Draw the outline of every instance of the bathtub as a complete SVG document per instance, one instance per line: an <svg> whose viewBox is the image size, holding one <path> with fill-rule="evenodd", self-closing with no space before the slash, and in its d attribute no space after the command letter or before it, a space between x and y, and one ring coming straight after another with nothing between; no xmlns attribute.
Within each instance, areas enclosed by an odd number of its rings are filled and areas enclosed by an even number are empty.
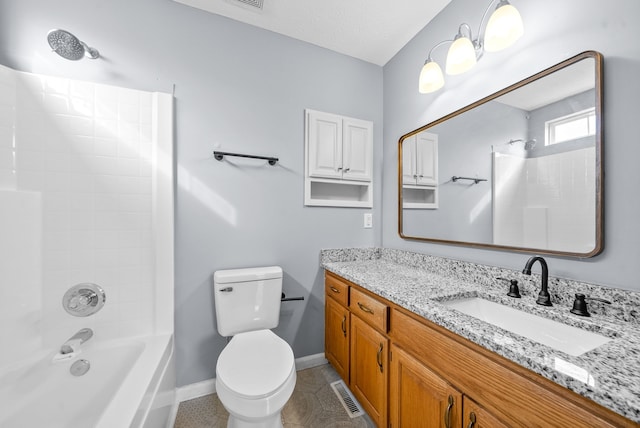
<svg viewBox="0 0 640 428"><path fill-rule="evenodd" d="M9 367L0 374L0 427L23 428L47 427L52 428L82 427L87 428L166 427L174 402L175 377L173 363L173 341L172 334L102 342L90 340L83 345L81 352L74 359L54 362L55 351L43 351L17 366ZM90 370L81 376L70 375L70 366L79 359L90 361Z"/></svg>

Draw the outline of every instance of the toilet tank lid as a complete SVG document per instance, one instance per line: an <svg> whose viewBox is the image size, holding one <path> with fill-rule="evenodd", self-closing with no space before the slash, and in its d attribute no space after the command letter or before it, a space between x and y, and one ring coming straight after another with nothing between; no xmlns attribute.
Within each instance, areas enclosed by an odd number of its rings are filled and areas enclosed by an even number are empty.
<svg viewBox="0 0 640 428"><path fill-rule="evenodd" d="M261 267L237 269L221 270L214 272L214 282L219 284L226 283L231 283L262 280L271 279L282 278L282 268L278 266L270 266L266 267Z"/></svg>

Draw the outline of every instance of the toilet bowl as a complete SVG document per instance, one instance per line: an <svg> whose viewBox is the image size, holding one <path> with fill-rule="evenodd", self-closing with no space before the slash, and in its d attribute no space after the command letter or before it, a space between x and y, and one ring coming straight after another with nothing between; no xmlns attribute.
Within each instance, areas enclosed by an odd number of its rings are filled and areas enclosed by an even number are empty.
<svg viewBox="0 0 640 428"><path fill-rule="evenodd" d="M292 350L286 342L269 330L260 330L236 334L220 355L216 368L216 390L221 401L229 413L228 428L282 428L281 410L290 398L296 383L295 361Z"/></svg>
<svg viewBox="0 0 640 428"><path fill-rule="evenodd" d="M214 290L217 330L223 337L233 337L219 356L216 367L216 388L220 401L229 413L228 428L282 428L281 411L291 396L296 382L295 362L293 352L288 344L270 330L278 326L282 286L282 269L276 265L271 267L239 269L216 271L214 275Z"/></svg>

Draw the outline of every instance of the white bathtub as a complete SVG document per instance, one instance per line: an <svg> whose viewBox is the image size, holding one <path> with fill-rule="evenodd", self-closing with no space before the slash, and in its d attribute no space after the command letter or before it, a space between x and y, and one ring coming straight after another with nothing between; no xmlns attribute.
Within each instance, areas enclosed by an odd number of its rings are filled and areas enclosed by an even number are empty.
<svg viewBox="0 0 640 428"><path fill-rule="evenodd" d="M90 340L83 345L81 353L70 361L52 362L55 351L44 351L21 364L4 370L0 376L0 427L23 428L47 427L52 428L90 428L165 427L174 401L175 378L173 364L173 335L163 335L104 342ZM82 376L70 375L70 366L80 358L90 362L90 370Z"/></svg>

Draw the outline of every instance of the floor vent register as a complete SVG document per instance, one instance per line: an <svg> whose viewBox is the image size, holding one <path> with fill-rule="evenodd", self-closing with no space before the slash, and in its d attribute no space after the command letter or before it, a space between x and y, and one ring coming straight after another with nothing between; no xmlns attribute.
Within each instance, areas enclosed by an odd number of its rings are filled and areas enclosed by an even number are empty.
<svg viewBox="0 0 640 428"><path fill-rule="evenodd" d="M352 418L358 417L363 415L364 413L360 405L342 380L340 380L330 384L332 388L338 397L345 409L348 415Z"/></svg>

